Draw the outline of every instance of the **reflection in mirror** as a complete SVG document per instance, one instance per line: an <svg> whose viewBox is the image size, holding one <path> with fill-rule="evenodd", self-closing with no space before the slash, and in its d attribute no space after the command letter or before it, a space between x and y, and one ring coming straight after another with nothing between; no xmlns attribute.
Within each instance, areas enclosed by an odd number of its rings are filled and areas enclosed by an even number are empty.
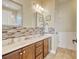
<svg viewBox="0 0 79 59"><path fill-rule="evenodd" d="M2 25L11 26L22 26L22 5L20 5L10 0L3 0L2 3L2 10L3 8L2 15Z"/></svg>

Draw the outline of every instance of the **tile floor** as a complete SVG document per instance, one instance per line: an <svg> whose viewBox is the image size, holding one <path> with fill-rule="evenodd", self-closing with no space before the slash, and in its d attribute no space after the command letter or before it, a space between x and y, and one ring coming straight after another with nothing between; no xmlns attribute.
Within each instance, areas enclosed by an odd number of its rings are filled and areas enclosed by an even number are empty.
<svg viewBox="0 0 79 59"><path fill-rule="evenodd" d="M57 52L55 55L51 53L49 54L48 55L45 59L76 59L76 51L71 50L62 48L59 48L58 47Z"/></svg>

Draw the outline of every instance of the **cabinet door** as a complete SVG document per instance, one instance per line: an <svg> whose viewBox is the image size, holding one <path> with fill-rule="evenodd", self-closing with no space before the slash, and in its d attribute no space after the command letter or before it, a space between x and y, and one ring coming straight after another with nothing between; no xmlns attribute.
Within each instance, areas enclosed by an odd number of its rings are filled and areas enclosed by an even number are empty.
<svg viewBox="0 0 79 59"><path fill-rule="evenodd" d="M9 54L3 56L2 59L23 59L21 58L22 56L21 55L23 54L20 54L21 50L16 50L18 51L15 51Z"/></svg>
<svg viewBox="0 0 79 59"><path fill-rule="evenodd" d="M45 39L44 42L44 58L48 53L48 39Z"/></svg>
<svg viewBox="0 0 79 59"><path fill-rule="evenodd" d="M23 49L23 59L35 59L35 45L33 44L28 46L24 48Z"/></svg>
<svg viewBox="0 0 79 59"><path fill-rule="evenodd" d="M43 45L43 41L40 41L35 44L36 46L36 48L42 45Z"/></svg>

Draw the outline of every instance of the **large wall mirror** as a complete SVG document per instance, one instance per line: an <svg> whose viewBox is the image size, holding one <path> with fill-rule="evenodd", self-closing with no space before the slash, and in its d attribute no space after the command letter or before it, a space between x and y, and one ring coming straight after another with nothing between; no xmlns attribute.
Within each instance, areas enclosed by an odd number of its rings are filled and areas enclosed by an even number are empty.
<svg viewBox="0 0 79 59"><path fill-rule="evenodd" d="M22 12L22 5L15 2L11 0L3 0L2 3L2 11L3 9L2 14L2 25L11 26L22 26L22 19L23 21Z"/></svg>

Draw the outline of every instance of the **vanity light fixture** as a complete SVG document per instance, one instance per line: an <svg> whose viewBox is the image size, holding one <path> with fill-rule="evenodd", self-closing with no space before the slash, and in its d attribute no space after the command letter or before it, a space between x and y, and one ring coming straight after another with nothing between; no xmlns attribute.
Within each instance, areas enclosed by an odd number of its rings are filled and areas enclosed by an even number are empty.
<svg viewBox="0 0 79 59"><path fill-rule="evenodd" d="M47 10L46 10L38 4L33 3L33 9L37 12L42 13L43 12L47 12Z"/></svg>

